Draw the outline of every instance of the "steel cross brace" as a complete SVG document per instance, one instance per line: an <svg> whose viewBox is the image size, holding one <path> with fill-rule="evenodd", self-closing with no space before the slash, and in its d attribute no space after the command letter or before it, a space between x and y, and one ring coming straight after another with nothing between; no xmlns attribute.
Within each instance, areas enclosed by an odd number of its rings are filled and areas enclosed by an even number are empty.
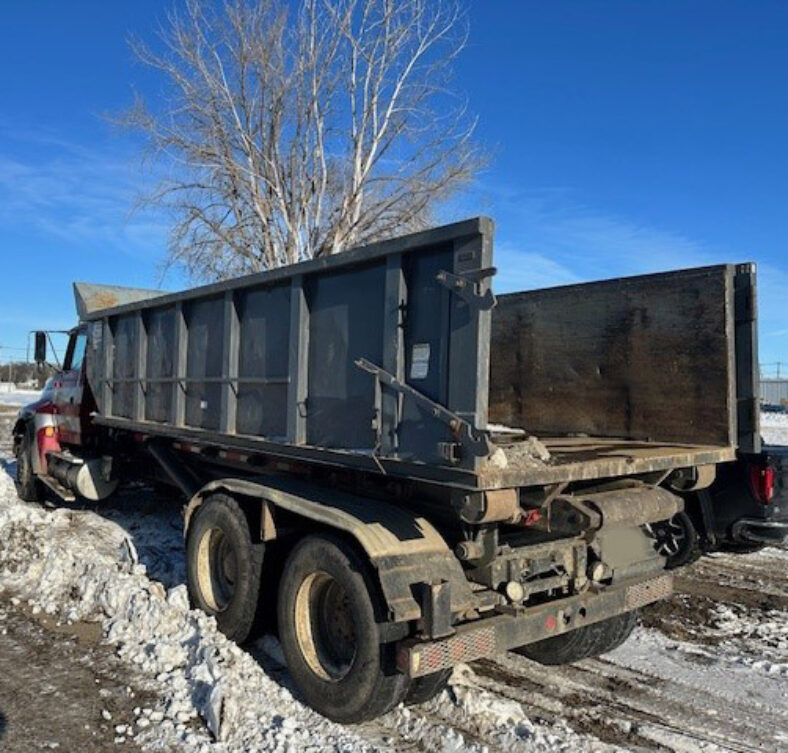
<svg viewBox="0 0 788 753"><path fill-rule="evenodd" d="M487 457L494 451L486 432L477 432L471 424L440 404L435 402L412 387L400 381L394 376L377 365L364 358L359 358L354 362L357 367L373 375L379 383L411 399L425 409L435 418L448 425L461 449L468 452L472 457Z"/></svg>

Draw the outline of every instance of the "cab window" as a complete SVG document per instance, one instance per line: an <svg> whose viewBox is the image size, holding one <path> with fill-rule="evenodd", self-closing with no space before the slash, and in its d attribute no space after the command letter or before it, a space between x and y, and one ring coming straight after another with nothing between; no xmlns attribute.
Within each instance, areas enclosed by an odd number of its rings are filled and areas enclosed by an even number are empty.
<svg viewBox="0 0 788 753"><path fill-rule="evenodd" d="M87 337L85 333L79 333L70 340L63 369L67 371L81 370L85 352Z"/></svg>

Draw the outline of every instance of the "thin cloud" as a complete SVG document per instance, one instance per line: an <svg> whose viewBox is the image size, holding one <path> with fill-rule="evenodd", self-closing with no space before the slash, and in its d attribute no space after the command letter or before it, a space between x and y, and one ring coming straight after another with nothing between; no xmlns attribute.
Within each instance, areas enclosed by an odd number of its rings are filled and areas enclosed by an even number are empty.
<svg viewBox="0 0 788 753"><path fill-rule="evenodd" d="M12 156L0 150L0 227L10 231L25 227L55 241L76 245L85 253L104 253L111 251L152 262L164 257L168 227L164 217L152 212L133 212L137 197L145 187L145 177L134 165L133 151L121 141L114 148L98 147L91 149L34 131L27 135L0 129L2 143L8 145L10 138L17 142L24 140L36 149L27 150L26 157Z"/></svg>
<svg viewBox="0 0 788 753"><path fill-rule="evenodd" d="M486 194L485 209L497 218L496 265L500 268L495 287L500 292L541 287L697 266L758 260L742 257L677 232L600 211L573 200L569 191L556 187L525 193L504 186L498 194ZM762 263L758 265L758 286L760 349L761 361L786 360L785 341L787 336L785 294L788 289L788 269Z"/></svg>

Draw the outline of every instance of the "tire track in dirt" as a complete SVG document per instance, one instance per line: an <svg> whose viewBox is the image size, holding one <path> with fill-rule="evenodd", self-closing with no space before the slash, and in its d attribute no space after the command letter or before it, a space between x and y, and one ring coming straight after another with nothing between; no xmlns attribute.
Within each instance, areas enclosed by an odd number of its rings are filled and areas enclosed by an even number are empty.
<svg viewBox="0 0 788 753"><path fill-rule="evenodd" d="M774 548L748 555L714 555L677 574L675 596L644 611L644 624L657 633L685 643L670 646L685 665L675 678L644 666L627 666L627 644L610 657L590 660L563 667L544 667L517 656L473 663L480 686L522 704L529 715L553 720L565 719L576 732L591 734L606 742L630 748L696 750L699 745L712 743L727 751L788 750L788 714L774 678L743 666L735 652L743 651L749 662L760 660L769 648L757 640L737 640L734 648L724 645L730 636L717 629L721 606L728 604L757 625L788 612L788 582L785 576L788 552ZM771 696L760 698L747 691L746 685L771 687Z"/></svg>
<svg viewBox="0 0 788 753"><path fill-rule="evenodd" d="M562 718L578 733L589 733L606 742L627 747L663 750L696 750L698 744L711 742L725 750L740 751L775 750L780 732L788 726L788 715L748 702L747 714L741 714L735 705L720 709L727 700L698 687L688 687L653 674L625 667L605 659L587 660L574 665L546 668L519 657L513 657L504 664L494 661L474 663L481 687L523 704L529 715L542 715L549 719Z"/></svg>

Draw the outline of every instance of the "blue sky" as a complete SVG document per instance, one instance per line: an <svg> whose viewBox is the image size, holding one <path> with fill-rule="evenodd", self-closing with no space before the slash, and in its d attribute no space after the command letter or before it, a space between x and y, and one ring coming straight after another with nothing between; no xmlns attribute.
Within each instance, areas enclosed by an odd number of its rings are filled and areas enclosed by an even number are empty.
<svg viewBox="0 0 788 753"><path fill-rule="evenodd" d="M456 83L480 117L478 137L493 153L494 162L469 193L451 205L447 218L487 213L496 219L497 290L503 291L718 262L754 260L759 264L762 362L788 361L788 212L788 2L695 0L649 2L472 0L470 45L457 66ZM135 61L125 42L130 33L150 38L171 0L100 1L2 0L0 7L0 345L24 348L30 327L68 327L74 320L70 281L78 279L151 287L159 282L168 232L165 218L132 210L135 197L149 178L140 170L134 139L113 129L100 115L128 106L134 88L155 99L159 82ZM181 288L183 280L171 271L164 280L165 287ZM24 352L0 350L0 361Z"/></svg>

